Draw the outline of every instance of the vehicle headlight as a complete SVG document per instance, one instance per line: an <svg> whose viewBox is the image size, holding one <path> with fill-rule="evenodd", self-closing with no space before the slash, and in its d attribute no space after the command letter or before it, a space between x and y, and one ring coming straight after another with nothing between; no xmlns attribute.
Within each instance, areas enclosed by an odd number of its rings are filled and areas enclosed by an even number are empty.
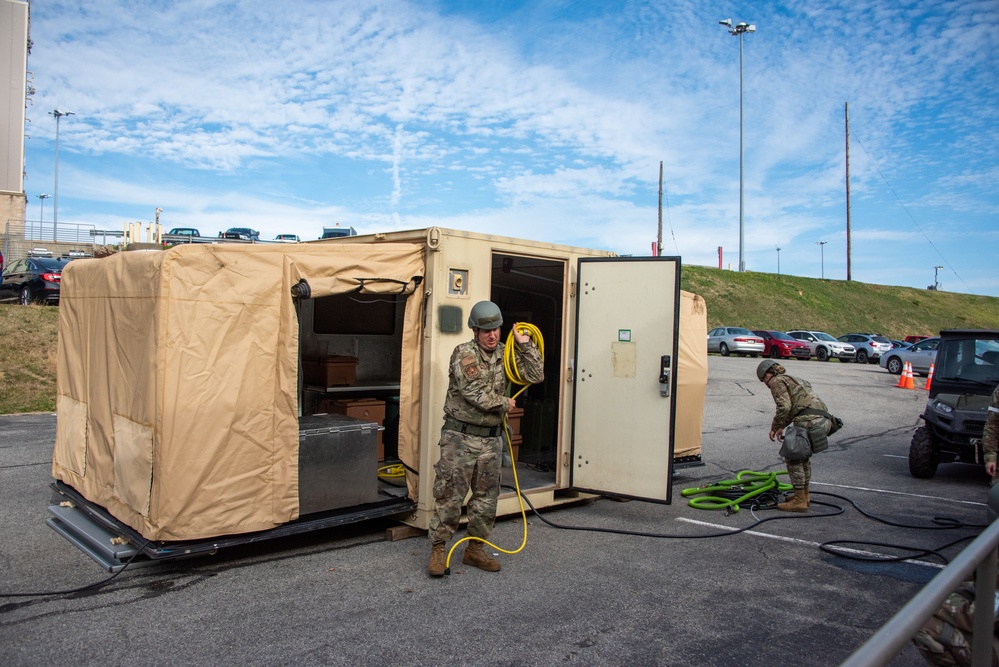
<svg viewBox="0 0 999 667"><path fill-rule="evenodd" d="M935 401L933 405L934 409L941 413L946 414L951 414L953 411L953 407L939 401Z"/></svg>

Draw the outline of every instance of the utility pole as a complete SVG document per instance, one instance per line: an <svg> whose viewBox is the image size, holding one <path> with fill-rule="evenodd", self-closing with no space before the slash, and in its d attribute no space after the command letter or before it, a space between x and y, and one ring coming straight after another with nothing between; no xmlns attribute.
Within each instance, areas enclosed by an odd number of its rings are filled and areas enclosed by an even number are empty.
<svg viewBox="0 0 999 667"><path fill-rule="evenodd" d="M849 126L848 103L845 103L845 153L846 209L846 262L847 270L846 279L848 282L852 280L851 247L851 219L850 198L849 143Z"/></svg>
<svg viewBox="0 0 999 667"><path fill-rule="evenodd" d="M661 256L663 247L662 242L662 208L663 186L663 161L660 161L659 176L658 223L657 248L656 256Z"/></svg>
<svg viewBox="0 0 999 667"><path fill-rule="evenodd" d="M780 246L776 246L777 258L777 274L780 275L780 253L781 249Z"/></svg>
<svg viewBox="0 0 999 667"><path fill-rule="evenodd" d="M820 246L821 268L821 278L824 279L824 245L829 241L820 241L815 243Z"/></svg>

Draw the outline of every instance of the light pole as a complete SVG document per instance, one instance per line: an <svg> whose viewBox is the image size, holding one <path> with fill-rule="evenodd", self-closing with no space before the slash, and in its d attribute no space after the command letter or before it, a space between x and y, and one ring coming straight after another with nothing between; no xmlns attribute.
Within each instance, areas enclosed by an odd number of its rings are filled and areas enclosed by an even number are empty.
<svg viewBox="0 0 999 667"><path fill-rule="evenodd" d="M54 215L53 223L54 229L54 240L55 240L57 220L58 218L58 168L59 146L59 137L60 119L65 116L76 115L71 111L63 111L57 108L49 113L55 117L57 124L55 150L55 167L54 172L55 176L54 185L54 205L53 203Z"/></svg>
<svg viewBox="0 0 999 667"><path fill-rule="evenodd" d="M780 275L780 253L781 249L780 246L776 246L777 258L777 274Z"/></svg>
<svg viewBox="0 0 999 667"><path fill-rule="evenodd" d="M49 196L51 195L44 193L38 195L40 202L40 221L44 223L44 200L51 197Z"/></svg>
<svg viewBox="0 0 999 667"><path fill-rule="evenodd" d="M733 27L732 19L726 19L718 23L727 27L730 34L739 36L740 74L740 164L740 202L739 225L739 272L745 271L744 250L744 168L743 145L744 128L743 97L743 35L757 30L755 25L740 22Z"/></svg>
<svg viewBox="0 0 999 667"><path fill-rule="evenodd" d="M933 290L939 290L938 275L938 271L945 267L941 266L934 266L934 283Z"/></svg>
<svg viewBox="0 0 999 667"><path fill-rule="evenodd" d="M820 246L821 268L821 276L824 280L824 245L829 241L820 241L815 243Z"/></svg>

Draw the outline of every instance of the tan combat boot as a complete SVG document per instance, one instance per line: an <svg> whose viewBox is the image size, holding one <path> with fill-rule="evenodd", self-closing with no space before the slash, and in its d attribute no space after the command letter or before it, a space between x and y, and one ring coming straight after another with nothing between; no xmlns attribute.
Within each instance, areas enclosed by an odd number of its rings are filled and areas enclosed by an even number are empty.
<svg viewBox="0 0 999 667"><path fill-rule="evenodd" d="M484 551L482 542L474 540L470 541L464 552L463 559L464 564L473 566L488 572L497 572L501 570L501 565L499 561L491 557Z"/></svg>
<svg viewBox="0 0 999 667"><path fill-rule="evenodd" d="M777 509L785 511L802 512L807 512L809 504L809 496L807 487L800 489L796 488L792 497L778 504Z"/></svg>
<svg viewBox="0 0 999 667"><path fill-rule="evenodd" d="M428 571L431 576L437 577L444 576L446 569L446 553L445 544L436 544L432 546L429 564Z"/></svg>

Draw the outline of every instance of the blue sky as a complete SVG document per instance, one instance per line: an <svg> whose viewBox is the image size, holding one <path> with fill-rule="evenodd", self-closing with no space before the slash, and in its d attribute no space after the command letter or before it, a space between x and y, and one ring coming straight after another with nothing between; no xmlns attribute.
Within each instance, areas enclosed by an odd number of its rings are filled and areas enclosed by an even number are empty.
<svg viewBox="0 0 999 667"><path fill-rule="evenodd" d="M574 2L547 0L493 2L182 0L169 2L37 0L31 3L32 70L36 92L28 113L25 186L29 220L41 215L40 193L53 193L56 108L75 112L60 123L59 220L119 229L125 221L151 221L158 206L164 227L194 226L207 236L231 226L253 226L267 239L284 232L314 238L336 222L367 233L436 225L648 256L657 237L659 161L664 162L663 254L681 256L684 263L716 266L721 245L726 268L739 266L739 39L717 23L726 17L758 26L743 39L746 270L786 274L842 279L846 277L845 104L849 102L852 278L859 282L927 287L937 271L942 290L999 296L999 6L997 0L664 1ZM52 199L44 203L44 216L51 221Z"/></svg>

